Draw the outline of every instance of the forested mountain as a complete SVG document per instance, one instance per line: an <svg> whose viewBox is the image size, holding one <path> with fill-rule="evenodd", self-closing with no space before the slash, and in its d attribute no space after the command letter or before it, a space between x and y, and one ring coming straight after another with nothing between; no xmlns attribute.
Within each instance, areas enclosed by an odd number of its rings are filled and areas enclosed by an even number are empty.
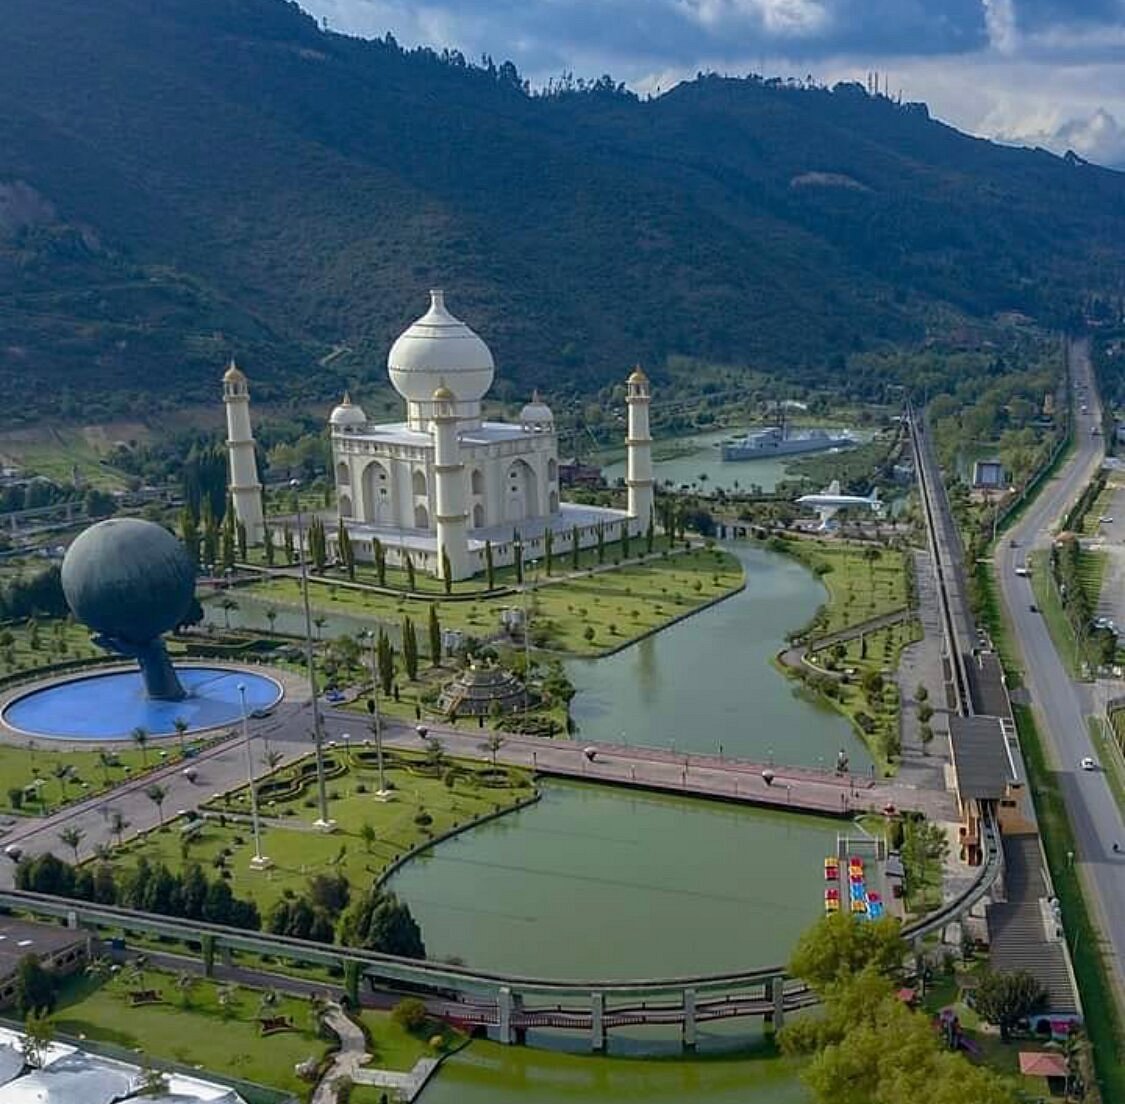
<svg viewBox="0 0 1125 1104"><path fill-rule="evenodd" d="M380 374L388 342L425 307L427 286L445 285L451 308L486 335L505 377L520 387L593 388L639 360L656 367L676 352L823 379L840 354L881 341L919 341L938 319L1016 309L1050 322L1064 316L1089 291L1119 292L1125 257L1125 176L1079 162L972 139L930 119L924 108L869 96L858 86L802 90L774 82L703 77L647 102L611 85L530 96L514 69L325 33L295 5L269 0L5 0L0 49L0 383L30 404L94 415L133 408L151 393L170 401L213 398L218 367L232 350L247 365L260 395L328 396L345 381Z"/></svg>

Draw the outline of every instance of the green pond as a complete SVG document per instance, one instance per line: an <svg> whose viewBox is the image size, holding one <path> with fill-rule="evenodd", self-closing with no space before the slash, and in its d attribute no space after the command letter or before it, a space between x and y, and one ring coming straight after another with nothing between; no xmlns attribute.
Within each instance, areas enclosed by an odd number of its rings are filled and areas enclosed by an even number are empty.
<svg viewBox="0 0 1125 1104"><path fill-rule="evenodd" d="M770 965L785 960L796 936L822 912L823 857L834 850L838 822L713 802L549 780L539 803L448 840L400 870L388 885L409 903L423 930L430 957L456 956L476 968L528 975L574 978L668 976Z"/></svg>
<svg viewBox="0 0 1125 1104"><path fill-rule="evenodd" d="M606 1058L476 1042L447 1061L422 1095L421 1104L505 1104L518 1101L528 1104L696 1104L807 1104L811 1097L801 1084L791 1063L780 1058L715 1054L688 1060L664 1058Z"/></svg>
<svg viewBox="0 0 1125 1104"><path fill-rule="evenodd" d="M798 562L751 544L727 546L743 563L747 585L742 592L612 656L594 660L569 660L567 670L578 691L570 708L581 738L709 752L729 754L764 761L831 767L840 748L847 750L853 769L868 770L872 760L847 719L810 699L800 686L777 671L772 661L783 645L786 632L806 624L827 595L818 580Z"/></svg>
<svg viewBox="0 0 1125 1104"><path fill-rule="evenodd" d="M786 466L795 457L758 459L742 462L722 462L719 445L725 440L742 434L736 430L722 430L654 443L654 475L661 484L667 481L676 488L697 484L701 491L720 488L727 491L741 490L748 491L755 485L763 492L772 492L778 482L788 478ZM602 467L603 475L611 486L626 476L624 454L613 453L613 458Z"/></svg>

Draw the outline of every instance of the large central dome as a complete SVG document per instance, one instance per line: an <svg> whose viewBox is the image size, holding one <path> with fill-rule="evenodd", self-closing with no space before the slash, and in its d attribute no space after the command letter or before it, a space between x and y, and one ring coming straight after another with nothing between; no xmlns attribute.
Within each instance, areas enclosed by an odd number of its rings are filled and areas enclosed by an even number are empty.
<svg viewBox="0 0 1125 1104"><path fill-rule="evenodd" d="M446 309L442 290L431 290L431 308L395 340L388 356L388 369L393 386L407 400L409 422L417 429L427 428L434 391L443 385L455 394L460 417L471 420L479 418L481 400L492 384L495 369L493 357L485 342L469 327Z"/></svg>

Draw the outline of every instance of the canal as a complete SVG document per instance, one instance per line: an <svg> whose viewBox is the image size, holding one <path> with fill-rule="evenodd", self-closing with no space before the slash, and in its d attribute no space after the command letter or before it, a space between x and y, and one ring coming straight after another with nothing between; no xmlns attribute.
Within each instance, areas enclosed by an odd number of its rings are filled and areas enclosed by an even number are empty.
<svg viewBox="0 0 1125 1104"><path fill-rule="evenodd" d="M868 770L872 760L851 726L843 716L809 698L800 685L786 678L772 663L788 632L808 622L827 594L817 579L797 561L754 545L734 544L729 547L743 564L747 584L742 592L612 656L593 660L569 660L567 672L578 690L570 708L582 739L658 746L743 757L831 768L839 749L845 749L855 770Z"/></svg>

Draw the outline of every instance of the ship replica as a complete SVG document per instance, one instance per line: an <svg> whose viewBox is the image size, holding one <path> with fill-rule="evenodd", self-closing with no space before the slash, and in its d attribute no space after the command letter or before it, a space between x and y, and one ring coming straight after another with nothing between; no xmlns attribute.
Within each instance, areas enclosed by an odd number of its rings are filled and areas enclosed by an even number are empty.
<svg viewBox="0 0 1125 1104"><path fill-rule="evenodd" d="M823 451L853 446L858 442L849 430L831 431L821 428L793 430L783 417L779 425L749 432L745 436L724 441L721 445L721 457L723 461L742 461Z"/></svg>

